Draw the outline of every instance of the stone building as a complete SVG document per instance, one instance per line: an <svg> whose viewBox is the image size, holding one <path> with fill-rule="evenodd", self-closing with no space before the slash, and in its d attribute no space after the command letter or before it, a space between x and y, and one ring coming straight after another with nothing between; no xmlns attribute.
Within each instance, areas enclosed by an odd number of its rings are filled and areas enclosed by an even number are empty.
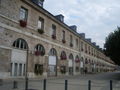
<svg viewBox="0 0 120 90"><path fill-rule="evenodd" d="M26 67L27 64L28 76L31 78L38 77L59 76L73 75L77 75L85 73L92 73L105 72L114 70L114 66L115 66L114 62L111 61L109 57L105 56L102 50L97 46L95 42L91 42L91 39L86 39L84 33L79 33L77 32L77 28L75 25L71 26L66 25L64 22L64 16L60 14L56 16L53 15L49 12L43 8L43 4L44 0L0 0L0 78L22 77L26 76L25 75Z"/></svg>

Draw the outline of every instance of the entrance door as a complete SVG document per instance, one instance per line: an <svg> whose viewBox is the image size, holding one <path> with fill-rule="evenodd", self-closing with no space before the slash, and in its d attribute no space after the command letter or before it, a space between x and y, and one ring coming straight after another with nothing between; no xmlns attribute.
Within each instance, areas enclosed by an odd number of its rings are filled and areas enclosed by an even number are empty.
<svg viewBox="0 0 120 90"><path fill-rule="evenodd" d="M48 75L51 76L56 76L57 73L55 72L57 72L56 69L57 71L56 66L56 56L49 56L48 68L49 70Z"/></svg>
<svg viewBox="0 0 120 90"><path fill-rule="evenodd" d="M69 61L69 75L73 75L73 64L71 58Z"/></svg>
<svg viewBox="0 0 120 90"><path fill-rule="evenodd" d="M81 69L81 74L85 73L84 72L84 65L82 60L80 63L80 69L81 67L80 71Z"/></svg>
<svg viewBox="0 0 120 90"><path fill-rule="evenodd" d="M14 76L17 76L17 71L18 67L17 69L18 65L17 63L13 64L15 65L14 70Z"/></svg>

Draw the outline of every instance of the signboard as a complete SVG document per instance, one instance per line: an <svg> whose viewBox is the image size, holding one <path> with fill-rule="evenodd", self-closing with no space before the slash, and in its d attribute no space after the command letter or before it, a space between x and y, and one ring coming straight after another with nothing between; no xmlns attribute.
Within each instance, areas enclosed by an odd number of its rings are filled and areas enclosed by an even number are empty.
<svg viewBox="0 0 120 90"><path fill-rule="evenodd" d="M72 60L69 60L69 67L72 67Z"/></svg>
<svg viewBox="0 0 120 90"><path fill-rule="evenodd" d="M83 68L83 62L81 60L80 67Z"/></svg>
<svg viewBox="0 0 120 90"><path fill-rule="evenodd" d="M49 65L56 65L56 56L49 56Z"/></svg>
<svg viewBox="0 0 120 90"><path fill-rule="evenodd" d="M18 62L25 63L26 62L26 58L27 54L26 51L22 50L14 49L12 51L12 55L11 60L14 62Z"/></svg>

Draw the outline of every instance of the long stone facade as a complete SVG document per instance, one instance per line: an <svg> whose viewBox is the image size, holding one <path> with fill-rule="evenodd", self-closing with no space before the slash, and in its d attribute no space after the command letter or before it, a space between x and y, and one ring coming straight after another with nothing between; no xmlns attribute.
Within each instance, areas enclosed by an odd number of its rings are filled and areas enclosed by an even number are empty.
<svg viewBox="0 0 120 90"><path fill-rule="evenodd" d="M105 56L102 50L95 43L91 42L91 39L86 39L84 33L81 34L77 32L77 28L75 25L71 26L66 25L64 22L64 17L63 15L59 15L55 16L50 13L41 6L43 6L43 2L37 2L41 0L34 0L37 1L31 0L0 0L0 78L9 78L24 77L26 72L26 68L27 68L29 78L41 77L62 76L76 75L88 73L97 73L104 72L113 71L115 66L114 62L111 61L109 57ZM26 64L27 64L28 67L26 67Z"/></svg>

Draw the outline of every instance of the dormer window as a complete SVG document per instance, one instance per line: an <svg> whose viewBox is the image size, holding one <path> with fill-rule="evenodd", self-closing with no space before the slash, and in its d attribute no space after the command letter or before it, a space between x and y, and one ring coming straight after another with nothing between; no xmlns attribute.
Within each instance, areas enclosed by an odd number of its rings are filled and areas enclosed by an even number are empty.
<svg viewBox="0 0 120 90"><path fill-rule="evenodd" d="M44 0L31 0L32 2L42 7L43 7L43 4Z"/></svg>
<svg viewBox="0 0 120 90"><path fill-rule="evenodd" d="M43 0L38 0L38 4L39 6L43 6Z"/></svg>

